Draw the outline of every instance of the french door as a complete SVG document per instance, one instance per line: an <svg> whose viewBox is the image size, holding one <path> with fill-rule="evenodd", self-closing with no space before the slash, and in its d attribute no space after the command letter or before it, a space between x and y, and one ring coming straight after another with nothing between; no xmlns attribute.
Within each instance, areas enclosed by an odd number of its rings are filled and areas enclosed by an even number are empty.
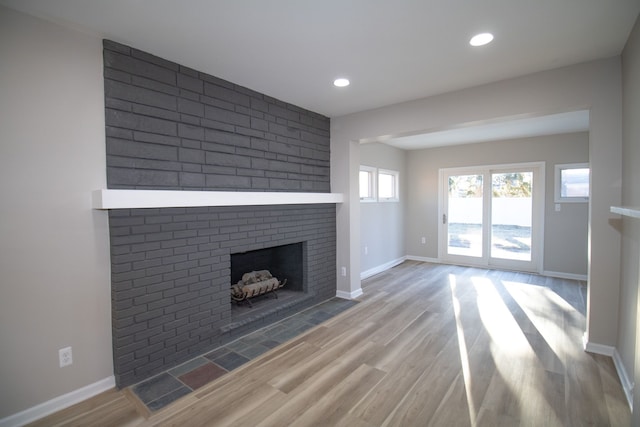
<svg viewBox="0 0 640 427"><path fill-rule="evenodd" d="M469 265L489 267L496 267L527 271L539 271L542 247L542 226L544 206L544 163L528 163L521 164L448 169L440 169L440 204L439 251L441 259L446 262Z"/></svg>

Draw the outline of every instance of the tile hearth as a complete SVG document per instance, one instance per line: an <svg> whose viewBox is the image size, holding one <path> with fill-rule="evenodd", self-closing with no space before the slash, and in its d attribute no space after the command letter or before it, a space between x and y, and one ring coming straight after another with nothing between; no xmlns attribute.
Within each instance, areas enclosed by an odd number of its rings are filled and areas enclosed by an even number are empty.
<svg viewBox="0 0 640 427"><path fill-rule="evenodd" d="M136 397L151 411L156 411L168 405L178 399L192 392L273 348L293 338L355 305L357 301L341 299L336 297L309 308L292 316L254 332L176 367L130 387Z"/></svg>

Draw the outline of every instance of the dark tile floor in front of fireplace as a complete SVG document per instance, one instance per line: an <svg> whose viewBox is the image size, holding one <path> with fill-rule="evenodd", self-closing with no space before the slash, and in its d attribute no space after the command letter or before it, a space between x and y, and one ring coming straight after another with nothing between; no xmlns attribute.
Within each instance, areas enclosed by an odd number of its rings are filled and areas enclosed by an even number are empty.
<svg viewBox="0 0 640 427"><path fill-rule="evenodd" d="M152 411L156 411L166 406L179 398L188 394L267 351L299 335L305 331L331 318L354 305L357 301L341 299L336 297L305 310L290 317L249 334L213 351L191 360L168 371L164 372L131 387L135 395Z"/></svg>

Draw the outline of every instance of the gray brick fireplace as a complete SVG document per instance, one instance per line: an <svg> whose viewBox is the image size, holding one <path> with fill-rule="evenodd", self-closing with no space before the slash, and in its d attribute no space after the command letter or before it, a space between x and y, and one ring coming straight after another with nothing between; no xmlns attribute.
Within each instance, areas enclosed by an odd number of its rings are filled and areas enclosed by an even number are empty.
<svg viewBox="0 0 640 427"><path fill-rule="evenodd" d="M111 250L113 351L116 382L120 388L135 383L336 294L336 209L333 203L253 205L248 201L241 206L160 207L113 209L109 211ZM329 193L329 119L325 117L126 46L104 40L104 61L108 189L206 191ZM269 300L270 307L257 314L242 316L242 307L232 307L230 292L232 255L283 245L298 245L299 255L285 257L299 264L293 269L300 272L294 299Z"/></svg>

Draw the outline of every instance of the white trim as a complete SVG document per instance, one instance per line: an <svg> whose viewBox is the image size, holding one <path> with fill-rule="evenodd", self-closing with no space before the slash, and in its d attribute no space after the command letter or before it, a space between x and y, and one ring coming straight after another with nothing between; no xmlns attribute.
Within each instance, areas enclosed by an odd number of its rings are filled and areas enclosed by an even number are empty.
<svg viewBox="0 0 640 427"><path fill-rule="evenodd" d="M550 271L545 270L541 272L541 275L545 276L558 278L565 279L569 279L581 281L587 281L589 276L585 275L578 274Z"/></svg>
<svg viewBox="0 0 640 427"><path fill-rule="evenodd" d="M403 257L407 260L422 262L433 263L441 263L441 261L437 258L424 257L409 255Z"/></svg>
<svg viewBox="0 0 640 427"><path fill-rule="evenodd" d="M583 346L585 351L606 356L612 357L615 367L629 406L633 413L633 394L634 384L627 373L621 358L616 348L611 346L593 343L588 341L587 333L585 332L583 336Z"/></svg>
<svg viewBox="0 0 640 427"><path fill-rule="evenodd" d="M336 297L344 299L348 299L351 300L363 295L362 287L355 290L356 291L349 292L338 290L337 289L336 296Z"/></svg>
<svg viewBox="0 0 640 427"><path fill-rule="evenodd" d="M615 351L615 347L607 345L600 344L589 342L585 334L583 337L583 349L587 352L613 357Z"/></svg>
<svg viewBox="0 0 640 427"><path fill-rule="evenodd" d="M631 381L622 361L621 357L616 348L613 355L613 361L624 392L631 412L633 412L633 401L634 383Z"/></svg>
<svg viewBox="0 0 640 427"><path fill-rule="evenodd" d="M96 395L111 389L115 387L115 377L111 376L94 383L55 398L0 420L0 427L13 427L22 426L29 423L88 399Z"/></svg>
<svg viewBox="0 0 640 427"><path fill-rule="evenodd" d="M402 263L406 260L406 256L391 261L378 266L363 272L361 272L360 277L361 280L371 277L377 274L381 273Z"/></svg>
<svg viewBox="0 0 640 427"><path fill-rule="evenodd" d="M115 209L181 207L226 206L284 205L303 204L343 203L344 195L340 193L307 193L285 192L249 192L227 191L194 191L160 190L129 190L99 189L92 192L94 209Z"/></svg>
<svg viewBox="0 0 640 427"><path fill-rule="evenodd" d="M575 280L582 281L588 281L588 275L582 275L570 273L557 272L553 271L545 271L538 273L544 276ZM458 263L443 261L437 258L415 256L411 255L407 255L404 257L406 261L407 260L440 264L455 265L463 265L472 266L472 264L468 264ZM534 272L532 271L520 270L526 272Z"/></svg>
<svg viewBox="0 0 640 427"><path fill-rule="evenodd" d="M625 216L636 218L640 218L640 207L618 206L611 206L610 209L611 212Z"/></svg>

